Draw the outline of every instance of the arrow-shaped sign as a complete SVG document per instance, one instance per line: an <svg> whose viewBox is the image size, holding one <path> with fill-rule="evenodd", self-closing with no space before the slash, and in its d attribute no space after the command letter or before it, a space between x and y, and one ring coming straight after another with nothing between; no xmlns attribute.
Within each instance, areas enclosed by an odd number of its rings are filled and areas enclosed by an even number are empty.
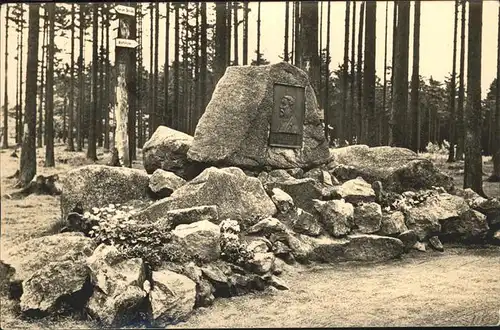
<svg viewBox="0 0 500 330"><path fill-rule="evenodd" d="M115 11L119 14L130 16L135 16L135 8L133 7L126 6L122 5L118 5L114 7Z"/></svg>
<svg viewBox="0 0 500 330"><path fill-rule="evenodd" d="M138 46L138 44L136 40L130 39L122 39L117 38L116 41L116 47L130 48L134 48Z"/></svg>

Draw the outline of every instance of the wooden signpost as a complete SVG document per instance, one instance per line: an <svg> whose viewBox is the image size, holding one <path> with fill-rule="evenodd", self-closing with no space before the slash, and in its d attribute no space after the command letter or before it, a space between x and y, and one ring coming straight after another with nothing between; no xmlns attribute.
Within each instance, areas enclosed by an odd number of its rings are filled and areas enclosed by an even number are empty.
<svg viewBox="0 0 500 330"><path fill-rule="evenodd" d="M124 166L131 167L131 160L129 146L129 106L134 100L134 91L132 87L133 72L135 64L133 61L138 43L135 39L135 8L130 6L118 5L114 7L119 22L118 34L115 46L115 61L117 69L116 101L115 110L115 121L114 148L118 155L119 163Z"/></svg>

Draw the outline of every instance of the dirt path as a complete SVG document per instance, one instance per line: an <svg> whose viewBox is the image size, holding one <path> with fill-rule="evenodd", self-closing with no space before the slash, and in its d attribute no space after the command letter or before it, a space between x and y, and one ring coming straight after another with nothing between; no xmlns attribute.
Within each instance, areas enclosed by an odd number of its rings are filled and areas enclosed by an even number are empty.
<svg viewBox="0 0 500 330"><path fill-rule="evenodd" d="M289 291L219 300L209 309L200 312L187 322L175 327L205 328L212 327L308 327L381 326L421 326L492 325L500 322L500 301L497 290L500 280L498 275L500 268L500 248L474 250L459 248L449 248L446 252L441 254L430 252L408 256L402 260L384 264L368 265L344 264L285 274L284 277L291 288Z"/></svg>

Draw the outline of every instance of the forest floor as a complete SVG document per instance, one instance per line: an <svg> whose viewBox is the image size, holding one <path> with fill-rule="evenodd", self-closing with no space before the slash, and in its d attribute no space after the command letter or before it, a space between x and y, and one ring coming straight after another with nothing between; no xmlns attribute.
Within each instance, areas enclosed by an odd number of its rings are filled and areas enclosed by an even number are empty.
<svg viewBox="0 0 500 330"><path fill-rule="evenodd" d="M500 247L473 247L445 246L445 253L430 251L423 253L414 251L398 260L375 264L346 263L326 266L286 266L282 276L291 290L276 292L266 292L227 299L219 299L209 308L197 310L187 322L179 324L174 327L204 328L221 327L313 327L370 326L449 326L495 325L500 321L500 302L496 288L500 285L498 270L500 266ZM19 158L9 157L13 150L0 150L1 174L1 236L0 253L28 239L55 233L60 225L60 206L59 197L32 195L22 200L3 199L4 195L13 191L14 180L6 178L19 168ZM38 320L34 322L20 319L15 313L12 302L2 296L0 303L0 329L30 328L98 328L94 323L66 318ZM43 168L43 149L38 149L38 174L49 175L57 173L62 178L69 169L91 163L85 159L85 153L68 153L63 145L56 145L56 168ZM463 181L463 163L447 164L444 155L423 155L430 158L444 171L453 176L456 184L460 186ZM500 196L500 184L484 182L484 191L490 196ZM484 159L484 174L491 174L492 166L491 157ZM98 149L99 163L105 164L110 155ZM136 161L133 167L142 168L141 161Z"/></svg>

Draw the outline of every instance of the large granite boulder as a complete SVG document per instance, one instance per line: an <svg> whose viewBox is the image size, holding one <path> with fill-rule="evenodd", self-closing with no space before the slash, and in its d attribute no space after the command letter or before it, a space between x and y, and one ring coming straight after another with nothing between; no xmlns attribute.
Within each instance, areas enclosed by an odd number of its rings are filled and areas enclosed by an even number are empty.
<svg viewBox="0 0 500 330"><path fill-rule="evenodd" d="M219 226L206 220L202 220L189 224L182 224L177 226L172 232L174 239L189 256L198 258L201 262L208 262L216 260L220 257L221 250L220 249L220 231Z"/></svg>
<svg viewBox="0 0 500 330"><path fill-rule="evenodd" d="M191 179L199 173L200 164L194 163L188 160L186 154L193 141L193 137L165 126L159 126L149 140L144 143L143 150L143 164L148 174L152 174L157 169L161 169L172 172L185 179Z"/></svg>
<svg viewBox="0 0 500 330"><path fill-rule="evenodd" d="M132 200L144 200L148 199L148 192L149 176L144 171L123 167L114 167L102 165L89 165L69 171L66 176L62 181L61 208L62 218L66 219L69 213L77 206L83 208L83 211L89 211L94 207L102 207L111 204L122 203Z"/></svg>
<svg viewBox="0 0 500 330"><path fill-rule="evenodd" d="M179 188L169 197L158 201L136 215L139 220L144 221L153 222L161 218L166 216L168 211L175 209L188 208L197 206L214 205L217 207L218 215L219 219L231 219L240 220L244 222L249 221L251 226L256 222L250 223L260 217L263 218L274 215L277 211L275 205L271 199L266 193L259 179L252 177L248 177L241 169L233 167L219 169L214 167L210 167L202 172L201 174L183 186Z"/></svg>
<svg viewBox="0 0 500 330"><path fill-rule="evenodd" d="M441 186L448 190L453 186L453 182L452 178L441 172L436 168L432 162L427 159L421 158L415 153L409 149L384 146L371 148L365 145L354 145L341 148L329 149L333 159L328 166L332 169L331 173L337 177L345 180L354 178L360 176L370 183L377 181L381 181L386 189L398 192L400 193L409 190L429 189L433 186Z"/></svg>
<svg viewBox="0 0 500 330"><path fill-rule="evenodd" d="M82 260L90 256L96 247L94 241L80 233L63 233L54 235L31 239L17 245L2 253L2 259L16 269L13 279L23 281L29 279L32 275L50 262L75 261Z"/></svg>
<svg viewBox="0 0 500 330"><path fill-rule="evenodd" d="M128 259L113 246L101 244L96 249L92 255L86 259L86 263L90 271L91 277L91 281L94 287L93 293L88 304L88 310L90 315L104 324L108 326L118 326L126 324L137 316L141 305L142 305L147 294L143 289L146 278L146 270L144 262L139 258L134 258Z"/></svg>
<svg viewBox="0 0 500 330"><path fill-rule="evenodd" d="M149 295L149 299L151 304L153 323L159 326L165 326L173 322L184 321L192 311L195 305L196 293L196 282L183 275L165 269L152 272L153 287Z"/></svg>
<svg viewBox="0 0 500 330"><path fill-rule="evenodd" d="M328 162L330 156L322 125L323 112L319 107L313 89L305 72L290 64L283 62L277 64L261 66L236 66L228 67L224 75L219 81L208 105L196 128L193 142L187 154L189 159L218 166L236 166L244 168L261 168L268 166L275 168L291 168L304 167L309 168ZM302 139L299 140L300 147L296 149L270 146L270 135L273 113L279 118L281 109L275 108L276 103L283 106L285 97L293 99L289 94L294 94L290 87L276 87L276 84L305 87L304 96L297 96L295 100L285 102L288 106L297 110L300 102L304 102L305 111L303 116L291 117L296 119L292 131L300 132L303 123ZM275 93L275 89L284 88L285 94ZM276 131L281 129L278 125ZM284 131L288 132L285 126Z"/></svg>
<svg viewBox="0 0 500 330"><path fill-rule="evenodd" d="M68 300L68 303L75 305L79 303L82 307L86 301L74 301L76 297L81 298L83 294L78 297L78 293L82 292L89 277L89 272L83 260L76 262L67 260L60 262L51 262L40 268L28 279L23 282L23 292L20 302L20 307L23 312L37 311L44 312L53 312L64 299Z"/></svg>

